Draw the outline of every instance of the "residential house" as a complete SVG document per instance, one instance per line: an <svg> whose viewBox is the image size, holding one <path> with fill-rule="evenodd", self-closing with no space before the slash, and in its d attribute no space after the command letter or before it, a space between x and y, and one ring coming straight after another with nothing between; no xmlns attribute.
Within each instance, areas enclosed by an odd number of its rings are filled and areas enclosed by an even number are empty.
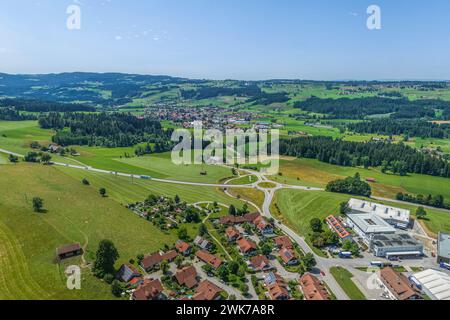
<svg viewBox="0 0 450 320"><path fill-rule="evenodd" d="M257 246L254 242L243 237L240 237L236 242L238 246L241 253L247 256L250 256L255 254L257 250Z"/></svg>
<svg viewBox="0 0 450 320"><path fill-rule="evenodd" d="M216 269L219 268L222 263L222 260L214 255L204 250L200 250L196 252L196 256L202 261L210 265L214 268Z"/></svg>
<svg viewBox="0 0 450 320"><path fill-rule="evenodd" d="M306 300L330 300L330 296L326 288L322 282L316 277L310 274L304 274L299 280L299 282Z"/></svg>
<svg viewBox="0 0 450 320"><path fill-rule="evenodd" d="M268 271L274 269L274 268L270 263L270 262L266 256L262 255L258 255L258 256L251 257L249 261L249 267L255 271Z"/></svg>
<svg viewBox="0 0 450 320"><path fill-rule="evenodd" d="M122 281L127 283L131 281L133 279L142 277L142 275L137 268L130 264L123 264L120 268L116 276L117 278L118 279Z"/></svg>
<svg viewBox="0 0 450 320"><path fill-rule="evenodd" d="M253 223L260 234L264 236L268 236L273 235L274 232L273 227L263 216L258 216L253 222Z"/></svg>
<svg viewBox="0 0 450 320"><path fill-rule="evenodd" d="M225 231L227 237L230 242L233 242L237 240L240 236L239 232L235 227L231 226L229 226Z"/></svg>
<svg viewBox="0 0 450 320"><path fill-rule="evenodd" d="M293 244L290 238L286 236L278 236L273 239L275 244L276 245L278 249L286 248L291 249L293 248Z"/></svg>
<svg viewBox="0 0 450 320"><path fill-rule="evenodd" d="M379 281L382 286L386 289L389 296L394 300L417 300L421 298L417 291L413 289L407 277L400 273L389 267L381 270L380 272Z"/></svg>
<svg viewBox="0 0 450 320"><path fill-rule="evenodd" d="M192 250L192 246L189 244L181 240L178 240L175 246L177 251L181 254L185 256L187 256L191 254Z"/></svg>
<svg viewBox="0 0 450 320"><path fill-rule="evenodd" d="M211 282L207 280L203 280L199 285L195 292L194 297L193 295L193 300L200 300L207 301L220 300L221 298L221 293L225 291L219 287Z"/></svg>
<svg viewBox="0 0 450 320"><path fill-rule="evenodd" d="M143 260L140 262L140 266L146 271L150 271L155 268L159 266L162 261L166 261L171 262L176 258L177 254L176 250L172 250L166 253L157 252L150 255L145 256Z"/></svg>
<svg viewBox="0 0 450 320"><path fill-rule="evenodd" d="M243 216L236 216L230 215L222 217L219 218L219 223L223 225L231 225L242 224L247 222L252 223L259 215L260 217L259 213L250 213Z"/></svg>
<svg viewBox="0 0 450 320"><path fill-rule="evenodd" d="M189 289L191 289L197 285L198 283L197 276L198 278L197 272L194 266L188 266L176 272L175 277L179 285L185 286Z"/></svg>
<svg viewBox="0 0 450 320"><path fill-rule="evenodd" d="M210 251L212 244L207 240L199 236L197 236L194 240L194 244L201 248L201 249L205 250Z"/></svg>
<svg viewBox="0 0 450 320"><path fill-rule="evenodd" d="M141 285L133 292L132 297L133 300L165 300L168 298L164 295L163 291L163 287L160 281L151 279L146 279L142 285Z"/></svg>
<svg viewBox="0 0 450 320"><path fill-rule="evenodd" d="M278 276L275 281L268 285L267 286L269 297L273 300L288 300L290 299L290 295L288 290L288 286L282 278Z"/></svg>
<svg viewBox="0 0 450 320"><path fill-rule="evenodd" d="M280 250L279 254L284 264L290 266L298 264L298 260L296 254L292 249L284 248Z"/></svg>

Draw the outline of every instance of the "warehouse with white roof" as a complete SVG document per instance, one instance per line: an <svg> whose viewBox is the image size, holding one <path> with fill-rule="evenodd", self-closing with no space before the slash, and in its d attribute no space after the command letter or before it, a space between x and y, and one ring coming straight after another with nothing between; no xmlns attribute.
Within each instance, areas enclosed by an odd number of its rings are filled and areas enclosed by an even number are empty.
<svg viewBox="0 0 450 320"><path fill-rule="evenodd" d="M408 210L379 204L353 198L349 200L348 205L351 211L350 214L373 214L378 216L387 222L391 225L397 228L405 229L409 227L410 223L410 211Z"/></svg>
<svg viewBox="0 0 450 320"><path fill-rule="evenodd" d="M369 246L371 241L374 235L379 234L393 234L397 231L393 227L377 215L373 214L347 214L347 223L362 239Z"/></svg>
<svg viewBox="0 0 450 320"><path fill-rule="evenodd" d="M435 300L450 300L450 276L443 272L431 269L429 269L422 272L417 273L410 277L411 281L420 289L432 299Z"/></svg>

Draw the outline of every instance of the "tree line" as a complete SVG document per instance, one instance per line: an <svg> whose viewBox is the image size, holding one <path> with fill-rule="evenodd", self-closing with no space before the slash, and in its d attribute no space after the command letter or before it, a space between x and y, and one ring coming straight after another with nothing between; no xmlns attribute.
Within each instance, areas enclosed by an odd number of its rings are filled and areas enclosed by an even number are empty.
<svg viewBox="0 0 450 320"><path fill-rule="evenodd" d="M33 112L67 112L84 111L86 112L91 111L95 111L95 107L87 106L82 104L68 103L63 103L52 101L39 100L29 99L12 99L9 98L5 99L0 99L0 107L6 107L15 108L15 110Z"/></svg>
<svg viewBox="0 0 450 320"><path fill-rule="evenodd" d="M294 108L317 113L326 114L329 119L362 119L369 115L386 114L390 114L390 117L396 119L403 119L436 118L436 109L444 110L443 119L450 113L450 101L436 100L437 99L419 100L411 101L406 98L393 98L369 97L352 99L348 98L330 99L322 99L314 96L304 101L299 101L294 104Z"/></svg>
<svg viewBox="0 0 450 320"><path fill-rule="evenodd" d="M336 165L356 167L363 166L366 168L383 166L386 171L392 169L396 168L397 173L415 173L450 178L450 166L449 162L438 156L423 153L402 143L397 144L386 142L356 142L344 141L340 139L335 140L330 137L317 136L315 137L303 137L280 140L280 154L288 156L301 157L320 160L319 161Z"/></svg>
<svg viewBox="0 0 450 320"><path fill-rule="evenodd" d="M7 107L5 108L0 108L0 120L9 121L18 121L35 120L38 118L34 115L21 113L14 108Z"/></svg>
<svg viewBox="0 0 450 320"><path fill-rule="evenodd" d="M94 114L72 113L50 113L48 114L41 114L39 118L39 124L41 128L56 130L56 134L52 137L53 142L63 146L74 145L82 145L111 147L126 147L145 142L158 144L158 148L160 152L170 150L172 144L170 138L172 133L171 129L166 130L162 128L160 122L152 120L146 118L142 119L126 113L106 113Z"/></svg>
<svg viewBox="0 0 450 320"><path fill-rule="evenodd" d="M375 119L368 121L347 124L347 128L351 131L370 134L393 135L403 135L427 138L448 138L450 135L450 125L441 125L426 121L420 120L410 120L406 121L404 120L388 119L385 118L381 119Z"/></svg>
<svg viewBox="0 0 450 320"><path fill-rule="evenodd" d="M428 196L420 195L412 195L404 193L399 193L396 195L396 199L402 201L414 203L439 208L450 209L450 203L447 203L442 195L438 195L432 196L430 193Z"/></svg>

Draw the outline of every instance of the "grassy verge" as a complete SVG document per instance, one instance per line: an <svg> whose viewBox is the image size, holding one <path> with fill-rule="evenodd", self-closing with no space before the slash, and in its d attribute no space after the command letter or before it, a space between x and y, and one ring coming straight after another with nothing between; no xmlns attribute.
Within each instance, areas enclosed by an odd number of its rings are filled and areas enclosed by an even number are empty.
<svg viewBox="0 0 450 320"><path fill-rule="evenodd" d="M364 295L355 284L352 279L353 275L347 270L340 267L332 267L330 270L331 273L341 287L351 300L366 300Z"/></svg>

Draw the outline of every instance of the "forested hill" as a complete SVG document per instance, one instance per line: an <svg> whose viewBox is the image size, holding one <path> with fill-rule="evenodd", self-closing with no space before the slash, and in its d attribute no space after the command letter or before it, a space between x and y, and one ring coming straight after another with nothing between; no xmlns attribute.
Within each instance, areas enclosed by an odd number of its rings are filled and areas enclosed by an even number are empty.
<svg viewBox="0 0 450 320"><path fill-rule="evenodd" d="M283 155L316 159L320 161L332 164L346 166L382 167L382 171L391 171L403 175L410 173L416 173L450 178L450 165L448 161L438 157L423 153L419 151L401 143L397 144L382 142L371 142L367 143L338 140L334 140L329 137L302 137L286 140L282 139L280 142L280 153Z"/></svg>
<svg viewBox="0 0 450 320"><path fill-rule="evenodd" d="M57 134L53 137L53 141L63 146L74 145L82 145L112 147L126 147L145 142L158 144L158 149L162 151L170 148L171 145L170 138L172 131L163 129L160 122L151 120L147 118L141 119L129 114L118 113L85 114L79 113L51 113L47 114L42 114L39 118L39 125L43 128L57 130Z"/></svg>

